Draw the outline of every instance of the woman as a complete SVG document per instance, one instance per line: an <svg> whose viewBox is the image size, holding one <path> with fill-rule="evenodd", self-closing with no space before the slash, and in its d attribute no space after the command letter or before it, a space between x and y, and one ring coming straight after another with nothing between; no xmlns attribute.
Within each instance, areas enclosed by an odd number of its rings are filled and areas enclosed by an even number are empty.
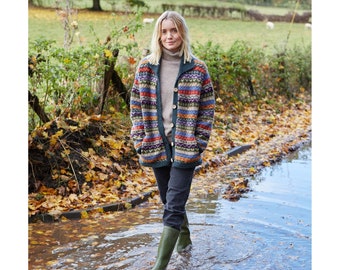
<svg viewBox="0 0 340 270"><path fill-rule="evenodd" d="M130 108L132 125L131 136L136 150L139 155L141 165L152 167L157 183L161 200L164 205L163 222L164 226L160 241L154 270L166 268L176 244L177 253L187 251L192 245L185 207L189 194L195 167L202 163L202 152L206 149L212 129L215 105L214 92L209 73L204 62L193 56L190 45L188 28L184 19L179 13L172 11L165 11L156 22L151 42L151 54L142 59L137 68L131 94Z"/></svg>

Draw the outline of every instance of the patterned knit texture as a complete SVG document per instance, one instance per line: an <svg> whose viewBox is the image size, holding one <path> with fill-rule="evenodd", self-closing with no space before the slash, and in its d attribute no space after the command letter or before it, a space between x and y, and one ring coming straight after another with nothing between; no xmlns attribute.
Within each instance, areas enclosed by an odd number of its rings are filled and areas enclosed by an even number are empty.
<svg viewBox="0 0 340 270"><path fill-rule="evenodd" d="M164 132L164 128L162 119L159 77L159 65L151 65L145 57L139 64L137 69L133 86L131 90L130 109L130 117L132 122L131 135L136 150L140 157L140 161L141 165L152 167L160 167L170 165L182 168L191 168L201 164L202 162L201 154L207 147L213 124L215 105L214 91L208 71L204 62L195 58L189 63L184 64L182 59L179 73L174 88L174 96L173 101L174 109L173 114L172 147L168 142Z"/></svg>

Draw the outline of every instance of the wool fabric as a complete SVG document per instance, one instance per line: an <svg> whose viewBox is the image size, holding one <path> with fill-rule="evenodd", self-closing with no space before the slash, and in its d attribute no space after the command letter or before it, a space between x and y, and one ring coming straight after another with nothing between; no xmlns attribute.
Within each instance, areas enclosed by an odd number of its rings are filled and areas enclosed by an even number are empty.
<svg viewBox="0 0 340 270"><path fill-rule="evenodd" d="M160 68L160 80L161 98L161 102L162 118L166 137L167 137L169 142L171 142L172 122L173 105L173 101L174 87L179 70L181 57L180 58L179 52L172 52L164 48L163 47L163 51Z"/></svg>
<svg viewBox="0 0 340 270"><path fill-rule="evenodd" d="M179 72L174 85L172 121L171 126L171 142L169 145L162 120L161 101L160 78L160 65L154 65L149 62L148 56L141 60L137 68L133 85L131 90L130 107L130 118L132 123L131 132L131 138L134 144L136 150L139 155L141 165L155 168L170 165L181 168L192 168L202 163L201 153L206 149L210 137L213 124L215 105L214 91L209 73L206 64L202 61L194 57L191 62L184 62L183 55L181 58Z"/></svg>

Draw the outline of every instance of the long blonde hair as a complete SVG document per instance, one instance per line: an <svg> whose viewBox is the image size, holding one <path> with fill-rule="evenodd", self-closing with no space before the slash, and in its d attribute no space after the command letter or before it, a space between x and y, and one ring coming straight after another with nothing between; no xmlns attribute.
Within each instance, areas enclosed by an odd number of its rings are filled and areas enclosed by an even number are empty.
<svg viewBox="0 0 340 270"><path fill-rule="evenodd" d="M157 20L154 29L151 41L151 53L149 57L149 61L151 64L158 65L162 54L162 46L161 42L162 24L163 20L167 19L172 21L174 24L182 40L182 44L180 50L180 56L184 55L184 62L190 62L193 56L191 50L190 44L189 31L185 20L178 12L174 11L165 11Z"/></svg>

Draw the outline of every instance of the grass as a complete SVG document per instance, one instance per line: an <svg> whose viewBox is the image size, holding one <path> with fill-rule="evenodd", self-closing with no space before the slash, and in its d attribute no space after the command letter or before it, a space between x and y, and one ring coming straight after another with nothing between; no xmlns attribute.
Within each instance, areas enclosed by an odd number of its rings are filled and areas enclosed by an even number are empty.
<svg viewBox="0 0 340 270"><path fill-rule="evenodd" d="M297 46L306 46L311 44L311 31L304 28L304 24L277 22L273 30L266 29L264 22L251 22L231 20L217 20L201 18L186 18L190 31L191 39L193 44L197 42L203 44L210 40L215 44L220 44L221 47L226 50L237 40L245 40L251 44L254 48L264 48L266 53L270 53L274 52L285 44L288 34L290 33L288 45L288 49ZM80 41L85 45L94 41L96 35L103 41L110 32L112 28L112 23L124 25L127 21L129 15L114 15L110 12L93 12L85 10L79 10L77 17L80 31ZM29 14L28 35L29 41L33 41L41 37L48 39L55 40L59 46L63 46L64 32L61 22L54 9L29 8ZM141 50L149 45L154 24L150 25L145 25L135 36L137 42ZM92 25L95 35L89 30ZM80 44L78 40L73 45ZM158 15L148 16L157 18Z"/></svg>

